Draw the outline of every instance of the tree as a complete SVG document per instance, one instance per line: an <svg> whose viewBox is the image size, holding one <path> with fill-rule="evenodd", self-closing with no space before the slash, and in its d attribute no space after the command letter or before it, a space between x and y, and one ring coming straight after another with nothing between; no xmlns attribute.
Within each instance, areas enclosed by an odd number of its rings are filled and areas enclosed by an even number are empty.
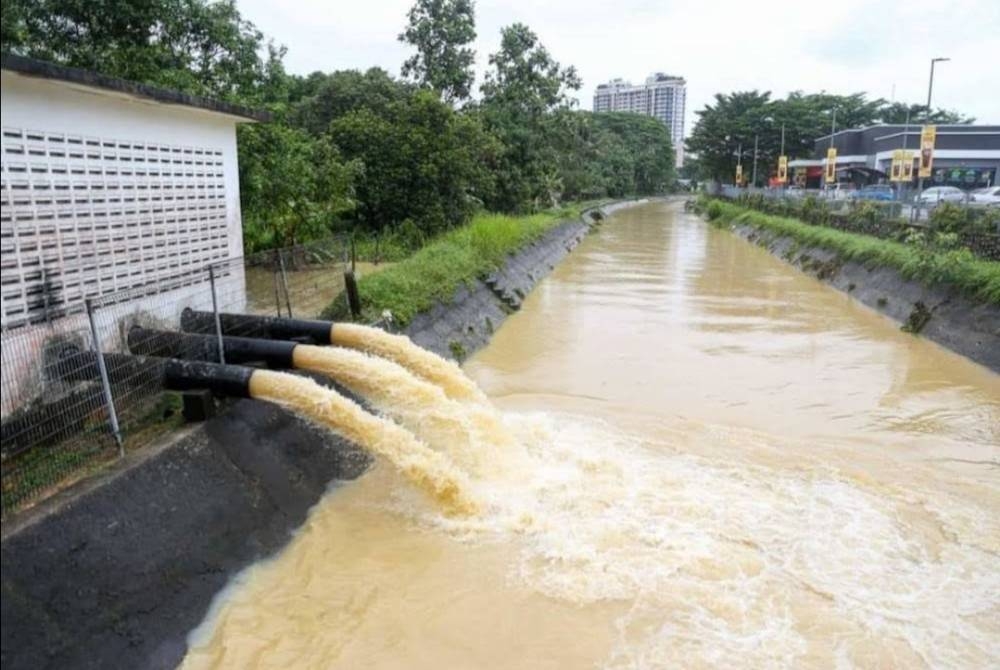
<svg viewBox="0 0 1000 670"><path fill-rule="evenodd" d="M665 125L657 119L643 115L623 113L606 113L593 115L598 128L602 133L612 135L620 141L629 159L630 168L628 190L621 193L650 194L663 192L675 178L675 158L669 131Z"/></svg>
<svg viewBox="0 0 1000 670"><path fill-rule="evenodd" d="M569 109L573 103L567 92L579 89L581 82L573 67L563 67L551 57L534 32L523 24L516 23L502 29L501 49L489 58L491 68L481 89L483 100L479 111L487 127L503 144L496 175L496 188L488 205L491 209L513 212L530 210L551 201L557 172L556 160L546 132L546 116L559 109Z"/></svg>
<svg viewBox="0 0 1000 670"><path fill-rule="evenodd" d="M360 161L365 167L357 182L358 204L357 217L362 226L374 230L397 226L409 219L429 234L466 222L483 200L490 197L492 177L490 168L499 149L474 116L457 113L430 91L417 91L413 95L389 104L381 114L371 109L363 108L346 114L330 123L330 137L346 157Z"/></svg>
<svg viewBox="0 0 1000 670"><path fill-rule="evenodd" d="M241 194L247 252L278 246L293 245L329 234L340 217L352 211L356 205L354 183L362 167L359 162L346 162L341 159L337 150L325 137L316 138L301 130L276 123L242 126L239 132Z"/></svg>
<svg viewBox="0 0 1000 670"><path fill-rule="evenodd" d="M468 98L474 81L474 67L475 51L467 46L476 38L473 0L418 0L408 13L408 26L398 37L399 41L409 44L417 49L417 53L405 61L402 67L402 75L437 92L445 102L451 104Z"/></svg>
<svg viewBox="0 0 1000 670"><path fill-rule="evenodd" d="M696 154L700 171L705 177L723 181L732 179L737 161L737 152L743 150L744 163L747 156L752 157L754 135L762 128L770 124L767 120L771 104L769 92L748 91L729 94L716 94L714 102L697 111L698 120L687 142L687 151Z"/></svg>
<svg viewBox="0 0 1000 670"><path fill-rule="evenodd" d="M3 50L65 65L84 68L127 79L230 100L249 100L266 79L265 64L260 55L265 46L262 33L240 15L233 0L147 0L140 2L121 2L117 0L3 0Z"/></svg>
<svg viewBox="0 0 1000 670"><path fill-rule="evenodd" d="M928 117L926 105L898 103L885 104L880 111L880 119L882 123L891 124L903 124L908 121L912 124L922 124L928 121L933 124L972 124L975 119L950 110L936 109Z"/></svg>
<svg viewBox="0 0 1000 670"><path fill-rule="evenodd" d="M351 112L363 109L372 110L376 115L383 116L391 106L409 98L415 90L412 85L397 80L380 68L372 68L363 73L355 70L339 71L327 74L315 73L309 77L310 83L302 86L302 96L289 113L289 121L315 135L327 132L331 122Z"/></svg>
<svg viewBox="0 0 1000 670"><path fill-rule="evenodd" d="M500 50L489 57L489 64L494 69L487 73L485 82L481 87L484 106L498 105L537 115L561 106L571 106L571 100L568 95L568 90L578 90L582 85L574 67L563 67L551 57L546 49L539 41L537 35L524 24L516 23L502 29Z"/></svg>

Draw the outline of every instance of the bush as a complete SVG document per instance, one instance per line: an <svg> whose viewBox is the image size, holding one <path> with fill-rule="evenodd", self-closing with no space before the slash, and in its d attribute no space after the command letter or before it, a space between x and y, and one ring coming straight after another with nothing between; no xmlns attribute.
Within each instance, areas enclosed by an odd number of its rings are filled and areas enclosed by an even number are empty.
<svg viewBox="0 0 1000 670"><path fill-rule="evenodd" d="M1000 210L993 208L976 208L966 207L951 203L942 203L932 210L929 217L931 228L936 231L944 233L996 233L998 225L1000 225Z"/></svg>

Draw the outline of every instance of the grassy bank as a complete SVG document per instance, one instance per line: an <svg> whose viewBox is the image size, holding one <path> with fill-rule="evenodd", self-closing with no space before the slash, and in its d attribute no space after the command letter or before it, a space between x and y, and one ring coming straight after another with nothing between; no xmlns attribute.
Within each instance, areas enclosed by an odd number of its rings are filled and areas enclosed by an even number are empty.
<svg viewBox="0 0 1000 670"><path fill-rule="evenodd" d="M483 276L500 267L508 255L540 237L560 222L580 217L583 205L551 210L529 216L515 217L491 214L478 214L469 224L444 233L401 262L383 271L360 279L359 288L363 310L362 321L373 321L388 309L398 324L405 325L417 314L432 307L438 301L450 299L461 285ZM344 297L340 296L323 313L324 318L343 319L349 316Z"/></svg>
<svg viewBox="0 0 1000 670"><path fill-rule="evenodd" d="M953 286L972 298L989 303L1000 304L1000 263L978 259L967 250L939 248L919 239L911 243L901 243L809 224L792 218L765 214L717 199L709 199L698 204L711 222L720 225L747 225L793 239L801 245L824 248L837 253L842 260L853 260L869 266L891 267L906 277L929 285L942 284Z"/></svg>

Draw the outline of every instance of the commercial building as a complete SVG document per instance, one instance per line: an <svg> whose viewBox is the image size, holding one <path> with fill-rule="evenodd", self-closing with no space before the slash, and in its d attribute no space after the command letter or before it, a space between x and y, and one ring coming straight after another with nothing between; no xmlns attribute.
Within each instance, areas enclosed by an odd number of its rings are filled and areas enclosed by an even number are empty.
<svg viewBox="0 0 1000 670"><path fill-rule="evenodd" d="M843 130L816 138L812 157L789 161L789 167L794 179L806 187L820 187L828 148L832 145L837 151L836 168L838 181L860 185L888 181L894 152L901 149L912 152L914 163L914 184L916 184L916 165L920 144L921 126L917 124L905 125L881 125ZM926 181L925 186L955 186L966 190L995 185L1000 174L1000 125L937 125L932 174Z"/></svg>
<svg viewBox="0 0 1000 670"><path fill-rule="evenodd" d="M643 85L634 85L622 79L615 79L607 83L598 85L593 98L593 112L627 112L643 114L657 118L668 127L675 152L676 163L679 168L683 163L684 118L686 97L686 81L681 77L657 73L648 77Z"/></svg>

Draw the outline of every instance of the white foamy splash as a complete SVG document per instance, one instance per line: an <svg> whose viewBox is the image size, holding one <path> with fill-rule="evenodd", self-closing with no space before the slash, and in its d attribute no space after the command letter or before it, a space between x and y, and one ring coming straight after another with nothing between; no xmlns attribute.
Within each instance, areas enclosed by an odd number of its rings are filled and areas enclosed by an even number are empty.
<svg viewBox="0 0 1000 670"><path fill-rule="evenodd" d="M1000 538L1000 525L980 508L955 498L877 485L807 461L778 468L738 457L726 462L672 451L669 444L638 440L609 426L574 415L505 414L505 427L528 454L524 469L514 479L478 477L471 484L487 511L479 517L451 520L427 511L420 520L466 541L504 541L512 538L522 547L510 577L550 597L585 605L607 600L629 603L628 613L616 622L618 642L606 665L612 668L687 667L986 667L1000 656L1000 558L978 534ZM697 438L752 452L781 448L755 432L702 427ZM395 506L400 513L415 513L409 500Z"/></svg>

